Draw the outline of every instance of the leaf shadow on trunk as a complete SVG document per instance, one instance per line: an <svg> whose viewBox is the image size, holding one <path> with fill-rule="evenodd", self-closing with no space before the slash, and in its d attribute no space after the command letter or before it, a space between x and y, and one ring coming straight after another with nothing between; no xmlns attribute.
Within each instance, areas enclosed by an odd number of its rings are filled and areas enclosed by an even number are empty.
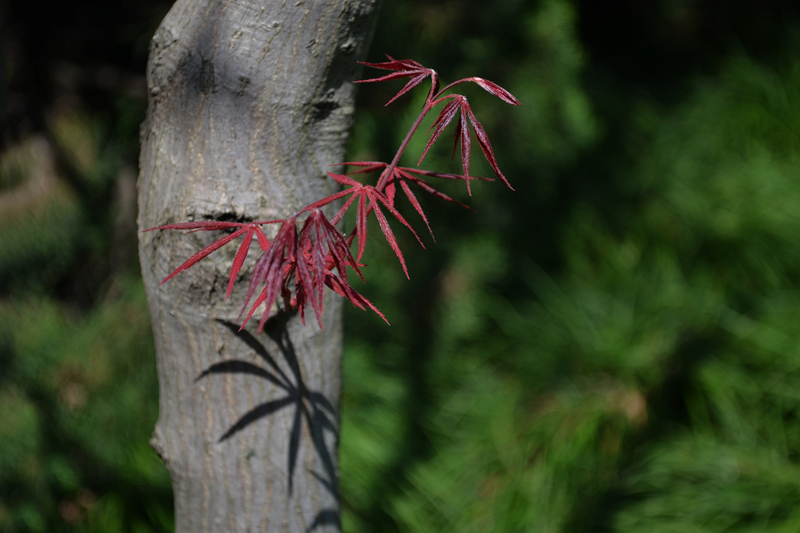
<svg viewBox="0 0 800 533"><path fill-rule="evenodd" d="M286 407L294 406L295 410L289 437L289 451L287 460L288 490L292 495L294 473L297 464L303 421L308 425L311 442L319 458L324 471L320 473L312 471L314 477L338 502L339 496L338 478L332 455L336 451L328 448L325 439L326 430L334 435L334 442L338 442L337 412L334 406L322 393L309 390L305 384L298 359L286 326L293 313L280 312L267 322L264 331L276 344L289 369L287 374L267 349L252 333L239 329L240 325L222 320L218 321L255 352L265 363L266 367L241 360L229 360L213 364L196 378L196 382L213 374L248 374L268 381L286 393L283 398L266 402L258 405L243 415L217 441L224 442L251 424ZM340 526L339 509L322 509L307 530L308 533L326 525Z"/></svg>

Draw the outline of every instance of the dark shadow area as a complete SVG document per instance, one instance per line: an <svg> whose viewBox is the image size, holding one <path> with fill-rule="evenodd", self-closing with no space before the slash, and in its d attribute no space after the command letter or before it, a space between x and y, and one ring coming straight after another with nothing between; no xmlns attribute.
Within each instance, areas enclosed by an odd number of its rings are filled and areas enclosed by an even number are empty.
<svg viewBox="0 0 800 533"><path fill-rule="evenodd" d="M334 498L339 499L339 487L333 457L335 450L329 450L325 441L325 432L331 432L338 443L339 432L336 411L333 405L322 393L309 390L304 381L297 356L286 326L293 313L280 312L266 323L265 332L276 344L289 370L288 374L282 370L276 359L254 335L234 323L220 320L233 334L261 357L267 368L240 360L226 361L214 364L198 376L197 380L216 374L248 374L268 381L286 393L285 397L260 404L246 413L218 439L223 442L250 425L287 407L294 407L293 423L289 434L289 451L287 459L288 491L292 494L294 473L296 469L303 422L307 423L311 436L312 444L320 459L324 472L310 472ZM308 531L313 531L319 526L339 523L338 510L324 509L319 512Z"/></svg>

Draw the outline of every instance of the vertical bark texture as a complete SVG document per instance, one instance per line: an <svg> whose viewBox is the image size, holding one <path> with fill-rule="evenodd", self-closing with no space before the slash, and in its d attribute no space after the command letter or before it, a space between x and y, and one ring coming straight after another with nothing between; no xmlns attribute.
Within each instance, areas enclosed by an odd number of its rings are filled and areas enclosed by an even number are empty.
<svg viewBox="0 0 800 533"><path fill-rule="evenodd" d="M179 264L217 237L204 233L152 232L140 234L140 257L156 341L160 387L160 415L152 442L168 467L174 485L177 532L339 531L337 452L341 374L341 306L337 298L327 298L323 332L311 316L304 327L297 316L278 314L260 336L252 328L238 332L239 312L248 280L244 273L229 301L225 300L227 273L237 246L229 245L164 285L157 285ZM376 0L178 0L153 38L148 69L149 111L143 126L139 199L139 229L189 220L265 220L284 217L335 190L326 175L327 165L342 161L353 110L353 77L371 35L377 9ZM243 271L255 261L255 246Z"/></svg>

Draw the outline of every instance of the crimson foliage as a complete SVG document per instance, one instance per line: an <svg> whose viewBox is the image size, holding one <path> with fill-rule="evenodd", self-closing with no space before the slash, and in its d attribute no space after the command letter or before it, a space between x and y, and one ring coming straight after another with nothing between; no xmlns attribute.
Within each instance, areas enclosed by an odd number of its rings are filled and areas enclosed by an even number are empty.
<svg viewBox="0 0 800 533"><path fill-rule="evenodd" d="M491 94L512 105L521 104L513 95L495 83L478 77L465 78L454 82L440 90L437 72L411 60L397 60L387 55L389 62L362 64L392 73L359 82L373 82L411 78L386 106L430 77L431 86L426 102L391 163L377 162L348 162L340 165L356 167L348 174L328 173L330 177L343 186L343 190L312 203L285 219L244 223L213 221L189 222L165 225L148 230L233 231L193 255L166 278L163 283L192 266L223 246L238 238L243 238L231 266L227 297L230 293L255 237L262 252L255 265L242 311L246 315L242 327L249 321L263 303L265 309L259 323L259 331L264 327L274 303L280 296L284 310L296 309L303 319L306 307L310 306L322 328L323 293L326 286L361 309L369 308L388 322L382 313L369 301L351 287L346 276L348 266L363 280L360 268L367 240L367 222L370 215L374 215L385 238L398 258L407 277L407 266L384 210L410 230L422 245L415 231L394 206L397 189L402 190L433 236L428 220L412 189L412 185L438 198L467 207L436 189L431 183L432 179L464 180L471 195L470 184L472 179L493 180L470 175L471 128L491 168L506 186L513 188L500 170L486 132L475 116L466 97L459 94L445 94L455 86L467 82L475 83ZM439 104L445 104L431 127L432 132L418 165L441 134L458 117L455 132L453 155L460 144L463 174L452 174L397 166L400 158L425 117ZM356 208L356 227L346 236L335 227L355 204ZM361 184L349 175L379 173L376 185ZM347 198L331 220L321 211L327 204ZM270 242L262 228L271 224L280 224L276 236ZM350 251L355 240L357 244L357 256Z"/></svg>

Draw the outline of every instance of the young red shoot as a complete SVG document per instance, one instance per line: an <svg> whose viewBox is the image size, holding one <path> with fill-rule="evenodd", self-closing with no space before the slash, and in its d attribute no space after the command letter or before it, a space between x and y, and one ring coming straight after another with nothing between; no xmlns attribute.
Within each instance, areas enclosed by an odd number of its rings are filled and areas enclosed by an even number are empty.
<svg viewBox="0 0 800 533"><path fill-rule="evenodd" d="M366 251L368 218L373 213L383 235L400 262L405 274L409 276L408 267L388 220L386 212L409 229L424 248L418 235L397 209L394 198L399 187L434 237L429 221L411 186L415 186L437 198L469 208L440 191L430 183L431 178L465 181L471 195L471 180L494 180L470 175L471 136L473 131L482 151L493 171L506 186L513 188L500 170L487 134L475 116L465 96L458 94L443 94L462 83L471 82L507 103L517 105L521 104L511 93L493 82L477 77L460 79L440 90L437 72L411 60L397 60L387 55L388 62L361 64L391 73L359 82L375 82L409 78L405 85L387 104L392 102L430 77L431 86L425 104L391 162L362 161L342 164L357 167L351 174L380 173L375 185L364 184L345 174L327 173L331 178L342 186L342 190L312 203L285 219L245 223L214 221L188 222L160 226L151 230L231 231L189 258L164 279L164 283L237 238L242 238L231 265L227 289L228 298L249 254L254 236L258 242L261 254L256 261L241 313L247 312L242 328L263 304L264 309L257 329L261 331L280 298L285 310L297 310L303 320L306 307L310 305L321 329L325 286L345 298L358 308L372 310L388 323L385 316L369 301L351 287L347 279L347 268L352 268L363 282L361 259ZM425 117L439 104L445 104L430 128L432 132L419 160L420 165L430 149L446 128L456 120L453 156L460 144L463 174L452 174L398 166L400 158ZM335 228L354 204L356 208L354 229L346 237ZM331 219L324 214L323 208L337 201L344 201ZM281 224L271 242L261 227L270 224ZM350 248L355 240L357 244L355 258Z"/></svg>

